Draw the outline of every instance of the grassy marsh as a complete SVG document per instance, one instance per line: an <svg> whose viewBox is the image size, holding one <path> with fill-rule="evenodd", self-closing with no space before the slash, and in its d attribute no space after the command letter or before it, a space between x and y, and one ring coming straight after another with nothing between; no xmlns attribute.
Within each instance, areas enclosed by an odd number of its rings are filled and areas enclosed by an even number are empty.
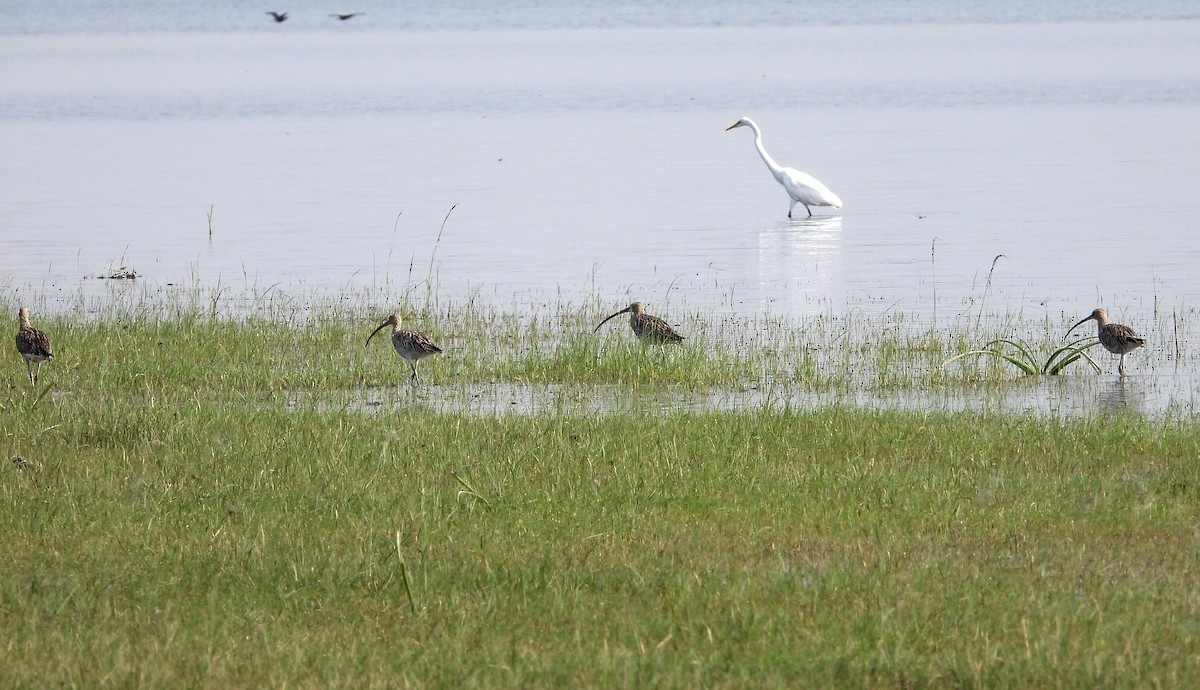
<svg viewBox="0 0 1200 690"><path fill-rule="evenodd" d="M1000 316L982 322L968 313L936 330L901 313L879 317L855 311L793 319L766 315L681 313L670 319L687 337L679 346L641 346L624 323L613 322L596 334L591 331L608 306L563 304L501 310L469 302L458 304L426 298L425 303L400 309L406 326L424 331L448 353L422 364L422 377L431 383L481 382L709 386L761 385L768 382L814 390L892 390L1009 381L1015 376L1011 365L988 358L960 358L947 367L946 361L994 341L1017 338L1033 352L1051 352L1065 345L1062 323L1048 317ZM394 384L400 367L385 339L366 350L365 338L393 307L373 295L308 300L276 294L270 299L181 292L174 295L145 295L98 306L89 304L64 314L34 306L35 322L55 335L57 367L66 370L59 387L74 388L74 376L115 376L127 385L134 378L167 376L180 385L209 385L214 374L237 378L242 389L337 389ZM1156 316L1158 336L1131 357L1131 372L1151 372L1168 364L1177 372L1195 370L1198 364L1182 345L1192 334L1196 313L1174 311ZM1108 372L1115 368L1102 351L1094 358ZM1063 373L1090 373L1076 363Z"/></svg>
<svg viewBox="0 0 1200 690"><path fill-rule="evenodd" d="M6 686L423 687L501 686L1186 687L1200 681L1200 603L1195 586L1200 510L1200 426L1128 415L1068 421L999 416L873 412L837 407L812 411L499 417L433 413L418 404L378 416L287 406L287 395L395 385L405 374L390 347L362 344L386 308L351 323L335 308L253 313L228 322L195 311L101 313L92 318L34 317L53 337L58 355L33 392L14 353L0 397L0 509L10 529L0 549L0 682ZM704 324L683 319L684 348L643 350L624 329L589 344L580 334L594 325L590 309L568 309L541 315L478 314L471 320L418 311L405 316L448 351L421 367L432 386L455 380L598 383L631 387L772 384L811 388L952 386L983 380L1011 381L1012 373L983 362L950 374L935 371L966 339L899 328L868 331L852 319ZM646 360L667 362L659 379L642 380Z"/></svg>

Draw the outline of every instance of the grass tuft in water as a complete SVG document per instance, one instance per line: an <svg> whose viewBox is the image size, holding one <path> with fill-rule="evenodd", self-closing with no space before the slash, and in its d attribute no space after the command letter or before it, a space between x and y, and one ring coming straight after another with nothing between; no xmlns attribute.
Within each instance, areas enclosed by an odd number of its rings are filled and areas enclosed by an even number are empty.
<svg viewBox="0 0 1200 690"><path fill-rule="evenodd" d="M1102 371L1098 364L1087 354L1086 350L1100 343L1097 338L1081 338L1053 350L1043 362L1039 359L1030 345L1019 339L1011 338L992 340L981 349L967 351L951 358L942 364L942 369L957 360L970 356L978 356L991 357L1012 364L1026 376L1049 375L1059 375L1070 365L1082 359L1094 368L1098 374Z"/></svg>

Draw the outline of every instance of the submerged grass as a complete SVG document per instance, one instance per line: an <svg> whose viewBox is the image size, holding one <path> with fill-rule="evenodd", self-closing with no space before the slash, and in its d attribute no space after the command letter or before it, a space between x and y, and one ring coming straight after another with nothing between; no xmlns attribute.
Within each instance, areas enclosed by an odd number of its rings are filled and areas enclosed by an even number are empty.
<svg viewBox="0 0 1200 690"><path fill-rule="evenodd" d="M757 380L761 374L754 362L735 357L732 353L720 350L708 351L694 343L655 345L627 341L615 344L604 344L594 337L574 336L556 344L549 356L533 353L519 359L504 371L505 377L518 382L532 382L613 383L639 385L680 385L685 386L730 385L749 380Z"/></svg>
<svg viewBox="0 0 1200 690"><path fill-rule="evenodd" d="M424 331L447 353L421 363L421 377L430 383L603 384L699 387L712 386L759 386L772 382L818 392L890 391L1010 381L1016 361L1035 369L1054 368L1079 353L1061 337L1063 319L1015 315L993 316L980 325L980 316L967 311L939 329L891 309L880 317L858 311L781 319L765 314L682 314L671 322L687 337L681 345L641 347L622 322L595 333L591 331L611 306L560 303L500 310L471 300L461 304L426 297L424 303L396 307L376 293L305 299L270 290L249 296L187 292L133 296L109 303L70 308L70 320L34 305L35 321L55 336L57 367L94 375L100 365L128 385L133 378L160 376L169 366L172 379L191 385L225 385L212 380L211 362L221 360L247 390L360 388L398 384L404 368L384 338L364 349L365 338L391 311L400 311L406 327ZM1196 356L1179 344L1194 336L1195 311L1177 309L1158 313L1157 330L1172 337L1154 337L1133 359L1134 373L1170 364L1176 372L1197 370ZM995 350L997 356L978 361L955 356L974 350ZM1035 352L1066 353L1043 367ZM1001 351L997 343L1010 342L1016 350ZM1105 356L1088 362L1106 368Z"/></svg>
<svg viewBox="0 0 1200 690"><path fill-rule="evenodd" d="M361 321L346 322L341 309L308 307L222 319L209 312L129 310L82 319L40 318L57 349L38 389L30 389L15 353L0 395L0 518L10 527L0 545L0 686L356 687L646 687L1191 687L1200 682L1200 603L1194 580L1200 556L1200 426L1126 416L1068 422L994 416L886 413L847 410L503 417L434 414L415 404L386 416L291 408L288 395L396 385L406 375L390 347L362 344L388 309L368 306ZM624 386L750 385L768 379L806 388L925 386L1003 377L985 363L948 377L937 370L968 338L852 319L816 318L799 327L766 319L690 325L683 348L641 348L627 332L588 339L595 310L572 308L518 316L472 309L405 312L406 323L426 331L448 354L421 364L426 381L592 382Z"/></svg>

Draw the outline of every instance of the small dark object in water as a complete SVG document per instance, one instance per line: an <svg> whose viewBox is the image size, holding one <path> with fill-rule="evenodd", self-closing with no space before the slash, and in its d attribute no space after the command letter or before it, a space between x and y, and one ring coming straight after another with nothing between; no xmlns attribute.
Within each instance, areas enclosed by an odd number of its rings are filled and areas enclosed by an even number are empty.
<svg viewBox="0 0 1200 690"><path fill-rule="evenodd" d="M96 276L101 279L120 280L135 280L139 277L135 270L133 270L123 266L107 275Z"/></svg>

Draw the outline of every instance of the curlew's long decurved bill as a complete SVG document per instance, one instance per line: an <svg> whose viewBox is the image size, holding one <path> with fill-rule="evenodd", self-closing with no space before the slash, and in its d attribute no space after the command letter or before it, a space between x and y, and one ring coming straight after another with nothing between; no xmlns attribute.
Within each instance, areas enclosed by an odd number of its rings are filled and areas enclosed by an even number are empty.
<svg viewBox="0 0 1200 690"><path fill-rule="evenodd" d="M365 346L369 346L370 341L376 334L387 326L392 324L390 319L386 320L378 327L373 332L368 338L366 342Z"/></svg>
<svg viewBox="0 0 1200 690"><path fill-rule="evenodd" d="M1073 330L1079 326L1094 318L1092 315L1090 315L1081 320L1071 327L1065 335L1069 335Z"/></svg>
<svg viewBox="0 0 1200 690"><path fill-rule="evenodd" d="M607 317L602 321L597 326L594 330L594 333L598 332L599 328L613 318L625 313L629 313L632 309L632 305L614 313Z"/></svg>

